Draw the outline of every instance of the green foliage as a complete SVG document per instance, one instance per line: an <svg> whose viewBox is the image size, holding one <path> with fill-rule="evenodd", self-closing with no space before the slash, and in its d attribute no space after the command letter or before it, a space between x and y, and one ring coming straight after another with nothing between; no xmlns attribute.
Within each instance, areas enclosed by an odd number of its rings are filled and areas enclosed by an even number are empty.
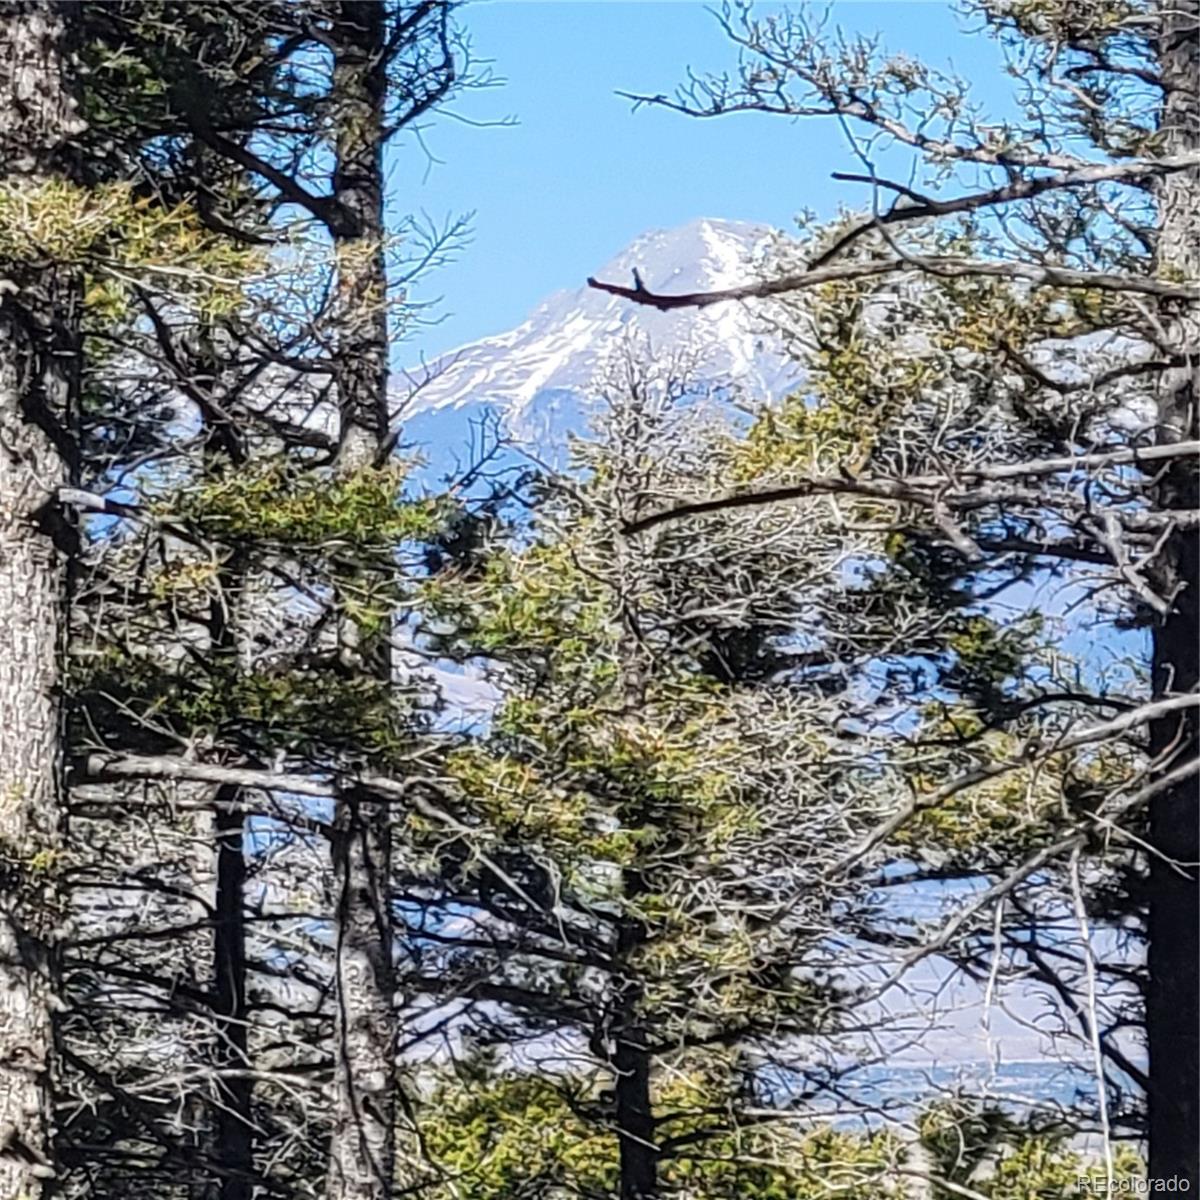
<svg viewBox="0 0 1200 1200"><path fill-rule="evenodd" d="M882 355L877 340L863 327L864 308L870 296L870 285L862 282L830 283L817 290L813 302L813 319L825 333L806 367L806 390L762 411L735 454L735 476L746 481L793 470L825 474L839 469L855 472L867 461L883 426L929 382L930 368L924 359L890 350Z"/></svg>
<svg viewBox="0 0 1200 1200"><path fill-rule="evenodd" d="M575 867L596 857L627 865L637 853L666 849L674 828L687 828L690 844L711 856L755 827L754 798L745 792L739 769L747 753L744 724L735 697L696 675L687 662L663 659L654 674L641 682L637 711L626 711L621 618L618 598L580 568L571 539L498 554L478 579L468 583L452 575L429 583L423 595L466 643L518 663L536 661L536 695L518 689L505 699L495 717L496 744L451 755L447 767L472 805L502 837L531 837ZM581 543L593 534L591 526L576 530Z"/></svg>
<svg viewBox="0 0 1200 1200"><path fill-rule="evenodd" d="M917 284L855 280L827 284L807 294L804 319L813 329L806 337L805 390L763 410L733 453L733 474L741 481L781 480L798 473L830 475L876 470L911 475L941 472L948 458L959 462L978 452L993 458L998 448L987 445L1004 416L999 399L1034 382L1014 357L1048 339L1073 338L1131 320L1128 298L1086 287L1028 289L999 278L927 278ZM916 233L914 248L931 254L986 255L992 247L978 227L968 222ZM1008 420L1003 451L1016 455L1033 433L1055 431L1056 413L1023 408L1019 393L1016 404L1026 426ZM894 520L896 506L849 496L839 501L858 517ZM932 438L939 444L937 456L924 454Z"/></svg>
<svg viewBox="0 0 1200 1200"><path fill-rule="evenodd" d="M422 1146L430 1161L430 1181L419 1193L430 1200L565 1200L569 1197L612 1197L618 1186L618 1140L602 1119L608 1093L566 1080L531 1074L457 1080L440 1088L419 1118ZM706 1113L716 1098L709 1083L689 1071L674 1073L656 1089L656 1105L672 1115L663 1129L663 1137L701 1134L684 1147L665 1155L659 1166L663 1195L678 1200L824 1200L839 1193L860 1200L895 1200L904 1193L888 1177L888 1167L900 1156L897 1144L886 1134L859 1136L821 1128L807 1133L782 1122L772 1126L713 1125Z"/></svg>
<svg viewBox="0 0 1200 1200"><path fill-rule="evenodd" d="M984 865L1006 860L1006 856L1026 854L1052 840L1063 828L1061 772L1053 767L1041 769L1025 768L1007 771L999 778L958 790L950 797L922 809L893 837L896 847L918 846L948 857L956 863ZM990 755L1003 759L1005 750L1015 750L1017 742L997 733L983 740L978 747L978 755L985 763ZM936 783L927 776L915 775L912 781L918 798L935 789Z"/></svg>
<svg viewBox="0 0 1200 1200"><path fill-rule="evenodd" d="M113 648L90 660L86 671L79 674L80 695L100 713L108 710L133 715L147 731L160 730L174 739L202 740L208 737L236 742L263 753L284 750L320 760L326 755L343 754L370 761L378 770L400 761L411 744L415 717L404 698L390 684L367 673L342 673L334 668L315 670L294 668L254 673L243 672L226 658L216 657L203 669L186 657L172 668L143 654Z"/></svg>
<svg viewBox="0 0 1200 1200"><path fill-rule="evenodd" d="M995 11L1004 15L1025 37L1075 41L1102 41L1107 37L1119 37L1128 25L1144 13L1144 6L1129 0L1004 0L993 6Z"/></svg>
<svg viewBox="0 0 1200 1200"><path fill-rule="evenodd" d="M433 1200L551 1200L593 1190L601 1194L614 1194L618 1176L615 1138L601 1127L578 1116L558 1087L543 1077L533 1075L442 1089L421 1119L422 1143L437 1173L445 1179L425 1193Z"/></svg>
<svg viewBox="0 0 1200 1200"><path fill-rule="evenodd" d="M1002 705L1006 697L1011 697L1026 676L1040 646L1044 628L1044 618L1034 611L1003 624L981 613L955 614L945 624L946 646L953 656L953 663L943 675L943 682L985 711L994 711Z"/></svg>
<svg viewBox="0 0 1200 1200"><path fill-rule="evenodd" d="M961 1098L933 1104L922 1116L919 1126L920 1141L933 1156L937 1175L952 1184L967 1185L990 1200L1057 1200L1080 1192L1079 1179L1090 1179L1093 1191L1101 1191L1106 1177L1104 1163L1085 1158L1069 1146L1070 1130L1063 1126L1043 1126L1019 1121L1000 1110ZM1118 1146L1113 1154L1114 1179L1126 1182L1144 1176L1144 1166L1129 1146ZM951 1187L934 1186L935 1200L949 1200L957 1194Z"/></svg>
<svg viewBox="0 0 1200 1200"><path fill-rule="evenodd" d="M563 674L597 671L612 678L611 656L616 635L601 587L581 570L570 543L538 542L523 551L499 550L488 559L479 578L468 587L453 571L432 579L423 592L430 606L456 629L456 637L486 653L553 653L554 669ZM608 654L595 655L598 642L605 642Z"/></svg>
<svg viewBox="0 0 1200 1200"><path fill-rule="evenodd" d="M326 476L294 470L281 460L271 460L225 471L164 502L163 508L221 539L266 542L287 547L345 547L363 550L388 550L404 542L432 537L442 522L442 507L436 499L407 500L402 494L407 468L397 464Z"/></svg>
<svg viewBox="0 0 1200 1200"><path fill-rule="evenodd" d="M688 661L663 658L654 674L640 681L637 711L627 711L628 669L619 598L579 566L579 547L597 531L582 523L570 538L498 554L470 584L452 575L431 581L423 595L464 643L519 664L533 664L537 695L515 689L495 714L496 748L454 755L449 766L467 794L499 831L550 836L548 847L575 860L601 853L626 862L633 847L663 846L671 823L685 822L701 846L719 854L720 843L754 827L753 807L739 784L738 767L746 752L745 731L735 697L697 675ZM642 594L638 600L653 607L653 596Z"/></svg>
<svg viewBox="0 0 1200 1200"><path fill-rule="evenodd" d="M82 186L57 178L0 186L0 261L17 268L47 261L86 268L89 276L84 299L94 320L111 319L127 312L131 288L144 280L168 286L175 297L195 296L204 312L211 315L234 310L244 303L243 282L261 270L261 254L208 229L190 204L182 203L166 209L147 198L137 196L132 185L124 182Z"/></svg>

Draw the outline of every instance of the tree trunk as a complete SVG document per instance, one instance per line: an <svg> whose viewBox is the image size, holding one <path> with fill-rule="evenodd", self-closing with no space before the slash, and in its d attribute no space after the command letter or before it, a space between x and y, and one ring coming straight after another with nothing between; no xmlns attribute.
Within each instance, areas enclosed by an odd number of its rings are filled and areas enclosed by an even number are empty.
<svg viewBox="0 0 1200 1200"><path fill-rule="evenodd" d="M69 479L70 445L65 425L78 371L78 285L74 274L49 262L0 262L0 731L0 1079L0 1197L40 1197L54 1171L49 1163L52 1131L49 1089L53 1037L51 1021L56 914L54 878L61 839L61 713L58 689L61 641L65 633L65 577L55 535L61 531L56 490ZM0 188L35 191L45 182L67 173L68 140L80 127L67 80L67 6L31 2L5 4L0 17Z"/></svg>
<svg viewBox="0 0 1200 1200"><path fill-rule="evenodd" d="M351 789L337 797L332 852L337 897L334 1036L334 1102L327 1190L327 1200L386 1200L392 1195L395 1151L396 1028L393 953L394 925L390 911L391 835L388 808ZM357 471L374 465L388 433L388 357L383 202L383 107L386 88L383 5L372 1L331 5L336 145L333 193L344 220L335 233L339 306L336 375L341 422L338 468ZM343 647L359 665L390 681L390 656L385 645L365 645L351 622L342 622Z"/></svg>
<svg viewBox="0 0 1200 1200"><path fill-rule="evenodd" d="M613 1066L616 1073L615 1091L616 1129L619 1141L620 1193L621 1200L650 1200L657 1195L657 1165L658 1153L655 1141L655 1128L650 1091L650 1057L635 1029L617 1030Z"/></svg>
<svg viewBox="0 0 1200 1200"><path fill-rule="evenodd" d="M388 337L383 198L384 103L386 88L384 6L377 0L348 0L333 6L335 61L333 76L334 120L337 128L332 190L342 219L335 233L338 295L336 380L341 420L339 465L351 471L374 464L388 433Z"/></svg>
<svg viewBox="0 0 1200 1200"><path fill-rule="evenodd" d="M629 975L616 981L620 992L614 1029L612 1066L615 1076L615 1118L619 1149L620 1200L653 1200L657 1197L659 1152L655 1138L656 1128L651 1091L651 1055L648 1049L642 1006L645 988L630 965L647 938L646 926L640 918L627 912L618 924L616 956ZM623 708L632 715L643 711L646 704L647 677L642 646L632 610L624 609L619 661ZM626 542L619 539L614 552L621 595L639 595L643 584ZM622 893L627 904L634 905L650 888L644 873L636 864L622 870ZM618 496L629 483L623 461L614 482ZM655 820L651 811L638 812L641 823Z"/></svg>
<svg viewBox="0 0 1200 1200"><path fill-rule="evenodd" d="M393 999L392 934L387 888L390 841L386 808L357 793L347 792L338 798L334 832L333 859L337 891L334 1038L335 1083L332 1137L327 1190L328 1200L382 1200L391 1196L395 1147L395 1044Z"/></svg>
<svg viewBox="0 0 1200 1200"><path fill-rule="evenodd" d="M215 817L212 828L212 850L215 861L215 885L213 889L213 972L212 983L214 1027L213 1064L217 1072L215 1112L212 1119L213 1155L219 1169L218 1200L253 1200L254 1143L252 1110L253 1092L248 1036L245 894L247 873L245 855L246 816L241 788L222 785L214 795ZM237 358L220 345L219 331L202 320L195 359L191 367L193 388L208 398L205 454L211 469L213 456L226 455L234 471L243 468L248 458L243 432L222 416L218 393L223 362ZM231 663L239 674L249 666L242 648L250 643L250 612L245 602L250 565L244 552L235 551L221 569L218 594L209 611L210 654ZM221 180L213 155L202 146L196 151L201 178Z"/></svg>
<svg viewBox="0 0 1200 1200"><path fill-rule="evenodd" d="M1163 791L1151 802L1150 839L1157 852L1150 865L1147 1027L1151 1086L1148 1098L1149 1174L1152 1179L1181 1178L1200 1188L1200 894L1196 885L1200 848L1196 779L1192 777ZM1175 530L1162 551L1155 576L1160 593L1173 599L1171 611L1153 631L1153 686L1155 699L1197 688L1200 618L1197 537L1194 530ZM1200 148L1200 0L1163 0L1160 68L1166 89L1162 120L1163 154L1180 154ZM1166 178L1161 186L1159 271L1200 279L1200 171L1193 169ZM1159 408L1159 440L1174 441L1197 438L1197 402L1200 398L1200 315L1193 311L1167 314L1167 322L1188 362L1165 378ZM1157 722L1151 731L1151 746L1163 773L1197 757L1200 747L1195 709ZM1196 462L1183 460L1166 471L1157 490L1160 509L1195 509L1200 503Z"/></svg>
<svg viewBox="0 0 1200 1200"><path fill-rule="evenodd" d="M219 789L215 799L216 878L214 948L214 1005L217 1024L216 1069L234 1071L233 1077L219 1077L215 1127L217 1160L221 1168L220 1200L252 1200L253 1142L251 1120L252 1081L249 1075L244 905L246 871L243 841L244 814L239 788L229 786Z"/></svg>

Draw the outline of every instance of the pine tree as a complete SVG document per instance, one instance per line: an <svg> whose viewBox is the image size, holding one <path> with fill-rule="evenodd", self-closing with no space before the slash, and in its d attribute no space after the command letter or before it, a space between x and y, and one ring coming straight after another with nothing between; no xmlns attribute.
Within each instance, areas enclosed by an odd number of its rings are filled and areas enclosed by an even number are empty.
<svg viewBox="0 0 1200 1200"><path fill-rule="evenodd" d="M636 1200L663 1195L807 1196L814 1157L837 1151L860 1156L861 1196L883 1195L882 1168L898 1151L886 1139L811 1141L784 1120L837 1093L839 1028L856 988L835 978L836 906L853 898L823 885L825 875L868 824L872 805L857 768L831 750L849 705L810 674L813 657L779 641L838 622L839 572L853 543L828 534L812 507L742 524L701 523L629 540L621 528L660 499L721 478L738 444L695 400L695 384L666 363L618 368L595 444L578 443L577 478L549 484L518 542L443 568L427 589L448 653L492 661L503 698L488 735L452 749L409 824L411 879L403 900L413 919L414 981L456 1011L457 1037L503 1048L508 1071L472 1076L449 1086L418 1127L438 1166L470 1196L608 1194ZM527 1158L506 1153L503 1109L511 1105L525 1139L554 1148ZM441 1123L469 1121L479 1133L465 1143Z"/></svg>
<svg viewBox="0 0 1200 1200"><path fill-rule="evenodd" d="M354 182L355 161L339 174L341 200L327 203L308 189L300 164L313 153L336 174L340 148L328 140L347 80L319 65L338 30L352 41L364 15L390 24L386 57L357 63L381 90L393 132L439 97L452 74L452 34L436 42L442 73L418 48L445 6L385 14L380 5L349 6L345 22L322 6L102 5L85 12L90 134L83 147L96 194L111 199L113 220L83 258L90 273L85 478L73 501L89 510L86 584L76 606L72 887L84 936L73 939L63 1106L72 1113L60 1150L83 1194L242 1197L291 1177L318 1183L327 1173L321 1144L335 1125L321 1084L333 1059L327 871L310 860L336 833L316 809L279 801L271 781L286 779L308 797L340 790L321 779L395 767L406 730L420 725L387 677L364 676L325 633L385 628L395 545L436 528L435 506L401 501L402 469L344 459L336 433L342 369L355 374L355 338L370 337L385 370L389 302L382 288L355 285L359 246L381 271L387 236L378 224L354 243L348 204L364 185L381 204L378 175ZM377 171L385 130L377 120L343 155ZM381 447L387 435L386 375L375 375L371 438ZM387 70L421 79L396 102ZM391 1059L383 1060L382 1107L392 1104ZM370 929L375 957L389 955L388 935ZM351 1147L358 1145L358 1125L341 1123ZM374 991L391 1025L391 995ZM374 821L389 818L371 792Z"/></svg>
<svg viewBox="0 0 1200 1200"><path fill-rule="evenodd" d="M1083 1038L1127 1078L1144 1085L1151 1176L1197 1180L1197 1046L1196 643L1195 207L1198 191L1196 69L1198 15L1193 3L1103 6L996 2L971 6L1021 66L1017 119L990 121L970 105L965 81L861 39L832 39L800 12L757 17L743 6L727 6L721 19L742 57L736 74L696 78L674 98L645 99L705 118L732 111L840 118L862 170L839 178L871 188L871 212L847 218L782 258L763 280L721 293L671 297L601 281L605 290L663 309L771 296L793 310L783 324L808 337L812 325L799 311L805 296L842 292L843 321L819 333L817 364L842 392L816 409L800 397L785 417L765 416L756 435L772 445L757 480L674 507L664 520L832 492L893 526L894 578L939 603L956 604L988 624L986 601L1016 584L1065 573L1096 595L1121 595L1120 611L1089 610L1109 639L1147 630L1141 678L1094 690L1080 677L971 700L972 720L940 739L979 749L986 730L1017 739L974 770L1013 778L1034 762L1061 774L1057 806L1069 825L1039 817L1046 840L988 865L988 901L1015 897L1016 921L1035 919L1022 900L1050 871L1069 910L1081 883L1077 854L1104 849L1089 868L1091 915L1140 925L1149 948L1145 975L1135 969L1150 1060L1147 1077L1109 1035L1130 1021L1125 1000L1108 1028L1096 1030L1082 972L1055 966L1041 945L1022 961L1075 1006ZM968 771L905 802L870 839L878 853L948 800L972 796L979 777ZM937 936L935 944L978 959L981 908L974 905ZM879 137L912 156L913 178L891 178L876 157ZM943 644L940 657L986 659L994 632L975 644ZM1128 987L1129 963L1106 965Z"/></svg>

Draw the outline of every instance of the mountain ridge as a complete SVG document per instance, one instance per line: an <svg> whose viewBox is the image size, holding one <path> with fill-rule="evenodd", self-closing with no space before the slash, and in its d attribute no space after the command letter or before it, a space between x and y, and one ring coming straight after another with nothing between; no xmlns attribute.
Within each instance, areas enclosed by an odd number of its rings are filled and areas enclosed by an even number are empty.
<svg viewBox="0 0 1200 1200"><path fill-rule="evenodd" d="M487 411L496 413L508 434L525 443L556 444L585 423L591 395L613 354L630 340L656 354L684 354L705 381L733 386L749 397L764 399L781 395L798 381L798 372L779 344L762 330L754 303L724 304L705 309L659 312L584 286L557 290L537 305L525 320L510 330L475 340L437 357L424 368L403 372L411 397L406 413L410 430L444 443L450 429ZM668 292L708 291L742 282L755 271L775 231L768 226L714 218L700 218L672 229L653 229L637 237L595 274L609 280L631 280L635 269L650 289Z"/></svg>

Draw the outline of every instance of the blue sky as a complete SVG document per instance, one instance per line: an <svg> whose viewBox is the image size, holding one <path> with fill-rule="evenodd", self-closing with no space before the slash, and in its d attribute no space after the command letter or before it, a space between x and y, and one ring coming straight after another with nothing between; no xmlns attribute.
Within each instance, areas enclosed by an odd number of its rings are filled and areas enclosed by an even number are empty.
<svg viewBox="0 0 1200 1200"><path fill-rule="evenodd" d="M512 326L549 292L577 285L640 233L704 216L748 220L786 227L803 207L831 216L839 202L863 202L863 189L829 180L830 171L857 167L832 121L792 122L753 113L703 122L652 108L636 112L616 91L670 92L688 68L719 70L733 65L734 55L706 4L692 0L483 0L461 10L477 57L490 60L503 86L462 96L452 111L475 122L515 117L511 128L477 128L449 117L436 118L422 134L435 163L409 138L390 151L390 195L394 213L422 212L435 219L474 210L473 240L458 261L430 277L419 295L444 298L441 323L418 334L396 355L404 364ZM848 30L880 34L889 50L907 52L978 81L977 99L993 103L1007 92L997 47L943 2L839 2L833 4L831 21Z"/></svg>

